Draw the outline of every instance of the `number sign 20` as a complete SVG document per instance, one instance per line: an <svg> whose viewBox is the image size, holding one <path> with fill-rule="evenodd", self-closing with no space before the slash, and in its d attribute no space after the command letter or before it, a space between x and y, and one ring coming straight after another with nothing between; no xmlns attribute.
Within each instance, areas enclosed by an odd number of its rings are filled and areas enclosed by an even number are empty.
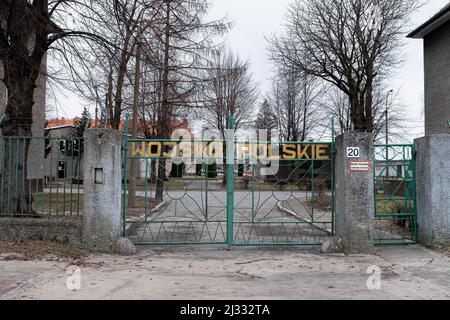
<svg viewBox="0 0 450 320"><path fill-rule="evenodd" d="M360 148L356 147L348 147L347 150L347 157L350 158L359 158L360 156Z"/></svg>

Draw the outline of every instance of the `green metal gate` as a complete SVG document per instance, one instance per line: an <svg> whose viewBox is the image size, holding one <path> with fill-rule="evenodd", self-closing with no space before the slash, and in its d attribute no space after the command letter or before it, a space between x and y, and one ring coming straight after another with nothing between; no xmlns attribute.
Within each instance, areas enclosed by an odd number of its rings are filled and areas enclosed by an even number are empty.
<svg viewBox="0 0 450 320"><path fill-rule="evenodd" d="M375 229L376 233L375 238L376 244L404 244L417 243L418 235L416 200L415 165L415 153L413 145L403 144L392 144L388 145L374 145L374 152L375 199Z"/></svg>
<svg viewBox="0 0 450 320"><path fill-rule="evenodd" d="M127 206L128 179L124 179L123 217L124 234L137 244L157 245L192 244L222 244L230 246L275 245L319 245L325 242L334 231L334 143L240 141L233 137L222 140L193 139L173 140L131 139L125 136L124 151L124 177L130 177L130 161L137 162L136 209Z"/></svg>

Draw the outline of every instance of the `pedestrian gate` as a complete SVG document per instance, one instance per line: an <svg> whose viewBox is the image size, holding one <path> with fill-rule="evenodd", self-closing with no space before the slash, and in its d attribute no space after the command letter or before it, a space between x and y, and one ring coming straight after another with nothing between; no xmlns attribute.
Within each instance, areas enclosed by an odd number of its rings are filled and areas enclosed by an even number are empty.
<svg viewBox="0 0 450 320"><path fill-rule="evenodd" d="M375 244L406 244L417 243L418 237L415 172L415 158L414 145L398 144L392 144L388 145L374 145L374 154L375 198Z"/></svg>

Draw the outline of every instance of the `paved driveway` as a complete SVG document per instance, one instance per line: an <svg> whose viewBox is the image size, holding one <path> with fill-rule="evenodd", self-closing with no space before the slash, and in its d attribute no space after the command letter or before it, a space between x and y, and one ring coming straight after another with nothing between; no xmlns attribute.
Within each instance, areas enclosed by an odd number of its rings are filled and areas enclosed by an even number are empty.
<svg viewBox="0 0 450 320"><path fill-rule="evenodd" d="M228 251L220 246L140 247L138 255L131 257L103 255L90 257L74 261L0 261L0 295L2 299L209 299L414 299L450 299L450 260L448 256L417 246L379 247L375 255L320 255L316 249L307 250L300 248L241 248ZM381 289L369 290L367 286L368 268L373 269L375 265L381 269ZM68 278L75 273L73 268L79 268L81 289L77 291L71 291L66 286Z"/></svg>

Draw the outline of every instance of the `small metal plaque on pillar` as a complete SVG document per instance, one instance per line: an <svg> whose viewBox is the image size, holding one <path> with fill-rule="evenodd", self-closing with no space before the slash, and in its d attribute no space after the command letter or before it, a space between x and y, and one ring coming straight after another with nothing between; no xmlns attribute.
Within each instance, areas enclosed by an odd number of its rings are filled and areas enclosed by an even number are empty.
<svg viewBox="0 0 450 320"><path fill-rule="evenodd" d="M350 161L349 163L350 171L353 172L368 172L370 171L371 163L370 161Z"/></svg>

